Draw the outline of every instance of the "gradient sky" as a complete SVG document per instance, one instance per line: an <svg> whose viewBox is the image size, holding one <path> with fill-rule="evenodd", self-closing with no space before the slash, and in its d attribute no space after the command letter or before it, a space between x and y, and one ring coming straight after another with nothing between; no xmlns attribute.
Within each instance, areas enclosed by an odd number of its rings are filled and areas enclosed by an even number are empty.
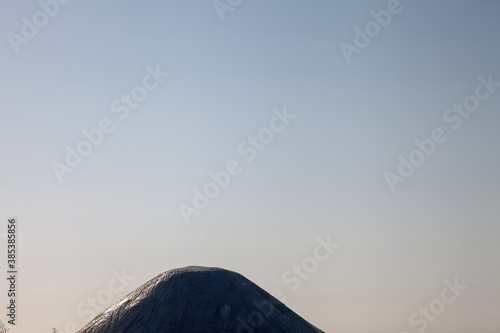
<svg viewBox="0 0 500 333"><path fill-rule="evenodd" d="M497 332L500 328L497 311L500 304L499 149L500 87L455 131L442 119L445 111L474 93L480 75L499 81L500 2L489 0L400 1L403 9L348 65L338 44L353 43L355 29L374 19L369 12L387 8L388 1L244 1L220 20L211 1L70 1L15 54L7 36L11 31L20 35L24 16L30 18L41 9L36 1L5 1L0 6L0 42L1 146L0 231L5 232L8 216L18 216L20 231L18 325L12 332L49 333L54 326L62 333L69 321L83 327L86 318L76 314L78 306L107 286L113 271L123 269L135 277L123 291L112 296L114 302L163 271L187 265L218 266L241 273L268 291L279 289L285 292L287 305L325 332L363 333L418 332L407 322L410 315L440 295L444 280L457 278L469 287L425 332ZM54 161L64 162L66 146L74 147L83 139L82 130L95 128L104 117L112 119L117 128L70 174L60 183L51 166ZM221 170L233 159L241 162L242 172L188 224L183 221L178 205L192 201L193 191L210 181L209 172ZM387 171L396 172L399 155L406 157L416 148L413 140L429 138L432 129L443 128L449 139L392 193L383 175ZM236 151L239 144L268 125L274 110L285 108L297 117L250 164ZM313 254L318 238L330 235L342 245L294 292L282 279L283 273ZM123 122L110 110L113 101L142 82L147 66L171 73ZM3 304L7 302L5 280L0 284Z"/></svg>

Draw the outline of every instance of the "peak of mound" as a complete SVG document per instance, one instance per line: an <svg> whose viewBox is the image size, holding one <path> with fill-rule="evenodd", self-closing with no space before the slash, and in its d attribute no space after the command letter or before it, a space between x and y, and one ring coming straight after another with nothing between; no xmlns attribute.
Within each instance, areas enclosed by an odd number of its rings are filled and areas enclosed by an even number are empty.
<svg viewBox="0 0 500 333"><path fill-rule="evenodd" d="M243 333L272 332L305 333L322 332L310 324L272 296L249 280L237 273L219 268L211 268L191 266L165 272L152 279L101 313L82 329L79 333L140 333L179 332L214 332L223 333L228 332Z"/></svg>

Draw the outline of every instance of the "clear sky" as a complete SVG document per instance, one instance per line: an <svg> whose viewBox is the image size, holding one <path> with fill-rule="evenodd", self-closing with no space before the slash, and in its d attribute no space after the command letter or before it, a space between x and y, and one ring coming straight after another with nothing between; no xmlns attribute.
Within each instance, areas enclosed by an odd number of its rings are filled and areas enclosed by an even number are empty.
<svg viewBox="0 0 500 333"><path fill-rule="evenodd" d="M499 176L500 66L500 2L491 0L395 1L231 1L220 1L219 14L211 1L76 1L46 8L53 16L38 14L42 9L36 0L19 2L3 1L0 5L1 145L0 231L5 233L10 215L19 218L18 323L12 332L71 332L66 327L82 327L92 312L89 300L98 296L105 307L161 272L186 265L217 266L240 272L266 290L282 290L287 305L325 332L365 333L437 332L497 332L500 328L497 311L500 305ZM193 193L213 181L209 173L223 170L233 162L228 186L208 187L213 198L201 199ZM447 279L469 286L450 304L439 301ZM329 237L340 245L322 261L313 258L320 239ZM430 304L447 306L430 320L418 313L419 324L409 324L411 315ZM66 161L68 149L93 149L71 168ZM121 286L112 273L123 271L135 277ZM2 306L7 305L7 281L0 283ZM93 133L97 145L85 143L84 129ZM473 111L452 109L465 101ZM102 138L94 130L104 123ZM302 272L292 273L295 264Z"/></svg>

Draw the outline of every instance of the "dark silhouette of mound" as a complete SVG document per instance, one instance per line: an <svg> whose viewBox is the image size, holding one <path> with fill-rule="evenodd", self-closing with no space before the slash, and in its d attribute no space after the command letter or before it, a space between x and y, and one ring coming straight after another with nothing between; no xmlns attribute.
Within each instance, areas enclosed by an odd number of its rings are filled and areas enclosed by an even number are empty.
<svg viewBox="0 0 500 333"><path fill-rule="evenodd" d="M78 333L148 333L189 332L197 333L210 332L224 333L277 332L298 333L323 332L310 324L275 298L240 274L219 268L210 268L190 266L165 272L146 283L101 313L82 329Z"/></svg>

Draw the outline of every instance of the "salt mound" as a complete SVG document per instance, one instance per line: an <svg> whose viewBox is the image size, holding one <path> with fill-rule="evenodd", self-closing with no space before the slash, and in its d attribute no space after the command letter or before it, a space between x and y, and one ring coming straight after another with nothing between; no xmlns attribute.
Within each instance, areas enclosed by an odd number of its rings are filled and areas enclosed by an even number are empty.
<svg viewBox="0 0 500 333"><path fill-rule="evenodd" d="M100 314L82 329L78 333L146 333L187 332L200 333L204 332L231 333L285 332L296 333L323 332L310 324L275 298L240 274L222 269L191 266L165 272L152 279Z"/></svg>

